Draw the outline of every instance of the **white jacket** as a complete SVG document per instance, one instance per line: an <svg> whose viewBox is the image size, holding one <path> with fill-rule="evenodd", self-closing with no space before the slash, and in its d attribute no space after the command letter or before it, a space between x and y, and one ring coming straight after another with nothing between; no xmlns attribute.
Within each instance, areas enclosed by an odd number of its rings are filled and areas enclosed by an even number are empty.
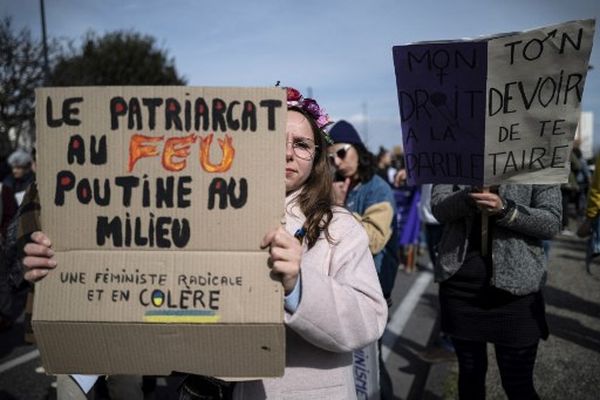
<svg viewBox="0 0 600 400"><path fill-rule="evenodd" d="M246 382L237 384L234 395L234 399L326 399L331 400L356 398L352 366L352 352L380 338L384 331L387 318L387 306L382 294L372 256L369 250L366 232L352 214L341 208L336 208L329 229L334 244L328 243L323 232L314 247L308 250L305 242L301 265L301 276L302 290L300 303L295 313L285 315L286 335L286 369L283 377ZM295 201L298 194L294 193L286 198L286 230L292 234L303 225L305 218Z"/></svg>

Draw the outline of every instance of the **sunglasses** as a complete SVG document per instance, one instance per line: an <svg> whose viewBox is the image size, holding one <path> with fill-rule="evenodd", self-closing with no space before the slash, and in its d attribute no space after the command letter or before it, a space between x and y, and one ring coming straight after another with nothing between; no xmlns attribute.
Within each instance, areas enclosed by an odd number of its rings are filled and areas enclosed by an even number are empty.
<svg viewBox="0 0 600 400"><path fill-rule="evenodd" d="M328 153L328 155L329 159L332 164L335 162L335 158L337 157L341 160L343 160L347 154L348 150L351 148L351 144L346 144L334 152L332 153Z"/></svg>

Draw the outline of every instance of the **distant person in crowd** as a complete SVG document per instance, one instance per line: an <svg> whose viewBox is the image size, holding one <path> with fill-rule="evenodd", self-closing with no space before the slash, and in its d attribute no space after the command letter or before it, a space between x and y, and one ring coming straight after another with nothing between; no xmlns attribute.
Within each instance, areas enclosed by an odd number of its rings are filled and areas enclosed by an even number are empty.
<svg viewBox="0 0 600 400"><path fill-rule="evenodd" d="M4 156L0 158L0 185L11 172L11 169L6 156Z"/></svg>
<svg viewBox="0 0 600 400"><path fill-rule="evenodd" d="M8 289L11 295L10 301L5 302L6 306L14 310L14 302L19 300L15 294L16 290L24 289L28 290L29 280L24 280L24 267L21 260L23 248L30 240L30 235L40 227L39 219L40 207L37 186L33 181L27 188L17 213L8 227L3 252L0 257L2 267L6 267L9 285ZM144 396L142 389L142 376L130 375L111 375L106 377L106 387L110 396L111 400L143 400ZM84 400L88 397L73 380L67 375L57 375L57 398L63 400ZM26 324L26 341L33 340L31 326ZM33 152L32 167L35 172L35 152ZM45 373L43 367L37 367L36 372ZM25 313L31 315L31 310L26 309ZM0 305L2 304L1 291L0 289ZM28 295L33 297L33 291Z"/></svg>
<svg viewBox="0 0 600 400"><path fill-rule="evenodd" d="M9 156L8 160L12 173L6 177L4 179L2 183L3 191L7 188L11 189L15 198L16 202L20 205L26 190L31 183L35 180L35 174L33 168L33 159L31 154L22 149L18 149Z"/></svg>
<svg viewBox="0 0 600 400"><path fill-rule="evenodd" d="M437 261L437 249L443 233L443 227L434 216L431 209L431 200L432 184L423 184L420 189L421 194L419 201L419 215L424 227L425 238L430 262L429 266L432 270ZM420 357L426 361L431 362L437 362L451 360L455 360L454 349L448 336L441 331L439 337L435 342L435 347L431 348L424 352L419 353Z"/></svg>
<svg viewBox="0 0 600 400"><path fill-rule="evenodd" d="M7 227L16 213L18 207L22 201L25 191L31 183L35 180L35 176L33 168L34 164L32 156L26 151L22 149L18 149L11 154L3 165L6 165L8 170L5 172L0 185L0 241L5 239Z"/></svg>
<svg viewBox="0 0 600 400"><path fill-rule="evenodd" d="M591 265L592 259L600 254L600 156L596 156L594 173L590 183L585 211L585 218L577 232L578 236L583 237L590 237L587 244L586 257L586 270L591 273Z"/></svg>
<svg viewBox="0 0 600 400"><path fill-rule="evenodd" d="M383 333L387 317L387 308L369 249L369 238L362 227L348 211L333 204L331 188L332 182L330 168L327 162L327 134L322 130L328 122L328 117L313 99L306 99L296 90L287 88L288 102L285 183L286 191L285 224L266 233L260 246L270 252L269 270L265 265L265 272L279 280L285 292L286 366L283 377L235 383L233 390L233 399L287 398L310 399L352 399L356 397L352 365L352 352L377 340ZM25 278L33 282L39 280L56 267L49 238L40 231L32 235L33 243L26 245L24 262L26 269ZM219 395L223 390L217 380L191 376L183 384L180 395L181 400L224 398ZM198 386L202 387L202 393L196 390ZM211 391L211 383L217 386Z"/></svg>
<svg viewBox="0 0 600 400"><path fill-rule="evenodd" d="M562 233L566 235L573 235L573 232L569 228L569 204L576 201L578 197L580 188L577 180L577 176L580 172L582 168L580 159L576 155L573 150L570 154L570 171L568 179L568 182L561 185L562 205Z"/></svg>
<svg viewBox="0 0 600 400"><path fill-rule="evenodd" d="M594 171L589 187L588 195L586 205L585 213L586 219L581 226L588 229L580 229L581 232L585 234L589 234L591 226L591 221L598 217L600 213L600 156L597 156L595 160L595 166Z"/></svg>
<svg viewBox="0 0 600 400"><path fill-rule="evenodd" d="M398 257L400 261L399 268L410 274L416 271L416 264L419 246L418 246L421 233L421 223L419 206L420 202L420 187L408 184L406 171L403 167L403 156L399 155L401 162L397 162L400 168L394 177L393 192L395 200L396 210L396 228L398 243Z"/></svg>
<svg viewBox="0 0 600 400"><path fill-rule="evenodd" d="M393 147L392 152L392 166L397 169L399 170L405 168L405 164L404 153L402 146L398 145L397 145Z"/></svg>
<svg viewBox="0 0 600 400"><path fill-rule="evenodd" d="M420 218L424 225L425 229L425 236L427 244L428 253L432 268L437 260L437 248L442 236L443 231L443 227L435 217L432 212L431 207L431 195L433 184L425 184L421 186L421 194L419 204L419 212Z"/></svg>
<svg viewBox="0 0 600 400"><path fill-rule="evenodd" d="M0 188L0 282L0 332L4 331L12 327L15 318L13 310L13 298L14 294L9 281L9 258L7 253L9 252L9 245L7 237L9 226L17 212L17 204L12 191L11 187Z"/></svg>
<svg viewBox="0 0 600 400"><path fill-rule="evenodd" d="M573 155L577 158L580 167L576 175L576 179L578 186L578 190L576 194L576 198L575 202L578 219L580 217L584 217L587 197L591 179L591 172L583 155L579 147L573 147Z"/></svg>
<svg viewBox="0 0 600 400"><path fill-rule="evenodd" d="M329 131L333 144L327 148L331 164L335 167L335 181L333 185L333 197L336 204L347 207L359 220L367 233L369 241L369 247L375 262L384 296L390 302L393 287L398 267L397 248L397 240L394 229L395 223L395 200L389 184L376 173L376 161L372 154L367 150L355 128L348 122L342 120L334 124ZM392 398L391 384L383 363L380 363L382 399Z"/></svg>
<svg viewBox="0 0 600 400"><path fill-rule="evenodd" d="M330 162L335 168L333 188L333 196L336 204L346 207L357 216L366 231L369 238L369 247L374 258L376 267L380 275L384 295L389 298L393 284L392 277L385 275L389 272L381 268L392 266L397 267L396 249L395 238L394 222L395 216L395 204L393 194L389 186L385 180L376 174L376 166L374 157L365 147L356 129L346 121L341 120L331 127L329 134L333 142L328 148Z"/></svg>
<svg viewBox="0 0 600 400"><path fill-rule="evenodd" d="M421 237L421 222L419 213L420 193L420 187L404 183L394 189L394 194L397 208L396 219L396 230L398 233L398 240L399 258L401 261L400 269L403 269L405 273L411 274L416 271L419 246L419 242Z"/></svg>
<svg viewBox="0 0 600 400"><path fill-rule="evenodd" d="M431 200L433 215L445 226L439 247L435 273L436 281L440 282L439 296L442 322L441 329L452 338L459 364L459 399L484 399L487 364L487 343L494 344L502 385L509 399L539 399L532 380L539 340L548 337L544 302L541 291L546 273L542 241L554 237L561 229L561 193L558 185L501 185L484 192L473 187L454 185L434 185ZM482 240L481 226L483 213L488 215L487 255L482 253Z"/></svg>
<svg viewBox="0 0 600 400"><path fill-rule="evenodd" d="M4 241L6 236L6 232L9 224L12 218L16 215L18 207L17 201L12 187L7 185L0 184L0 243Z"/></svg>
<svg viewBox="0 0 600 400"><path fill-rule="evenodd" d="M0 331L8 329L13 325L14 321L24 306L25 294L20 291L25 288L11 283L11 264L15 261L15 257L10 257L15 251L12 238L9 238L9 228L15 217L26 190L34 180L33 163L32 156L24 150L18 149L8 157L7 162L11 169L10 173L5 176L0 187L0 314Z"/></svg>
<svg viewBox="0 0 600 400"><path fill-rule="evenodd" d="M393 186L397 188L402 186L406 184L407 174L406 175L406 171L403 167L402 169L396 170L393 180Z"/></svg>
<svg viewBox="0 0 600 400"><path fill-rule="evenodd" d="M393 178L391 180L394 187L399 187L405 184L407 176L405 166L405 162L403 150L400 146L394 146L392 154L392 168L394 172Z"/></svg>
<svg viewBox="0 0 600 400"><path fill-rule="evenodd" d="M394 181L394 177L396 173L396 169L392 165L392 156L390 152L381 145L379 151L376 157L376 161L377 167L376 171L377 175L381 177L385 181L389 184L392 185Z"/></svg>

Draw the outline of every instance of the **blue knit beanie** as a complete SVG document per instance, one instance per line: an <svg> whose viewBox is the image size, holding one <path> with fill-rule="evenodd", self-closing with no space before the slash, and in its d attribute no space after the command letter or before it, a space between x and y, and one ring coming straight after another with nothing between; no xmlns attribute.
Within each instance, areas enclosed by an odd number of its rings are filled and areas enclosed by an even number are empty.
<svg viewBox="0 0 600 400"><path fill-rule="evenodd" d="M362 141L358 133L354 127L349 123L343 120L340 120L332 126L329 130L329 134L334 143L338 143L359 144L364 146Z"/></svg>

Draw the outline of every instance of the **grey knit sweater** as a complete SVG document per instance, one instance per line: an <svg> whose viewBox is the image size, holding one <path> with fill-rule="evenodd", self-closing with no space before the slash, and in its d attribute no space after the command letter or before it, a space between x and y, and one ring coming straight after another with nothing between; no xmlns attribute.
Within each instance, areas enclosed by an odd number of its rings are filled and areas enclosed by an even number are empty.
<svg viewBox="0 0 600 400"><path fill-rule="evenodd" d="M490 219L490 223L494 223L491 252L493 268L491 285L518 295L523 295L538 291L545 279L546 270L542 244L542 239L550 239L560 231L562 207L560 185L518 185L500 185L498 193L502 198L513 200L517 206L502 219ZM474 218L478 211L468 194L472 187L456 185L434 185L431 200L433 214L440 223L444 224L443 235L438 248L439 254L435 270L436 282L444 281L457 272L464 262L468 245L468 240Z"/></svg>

